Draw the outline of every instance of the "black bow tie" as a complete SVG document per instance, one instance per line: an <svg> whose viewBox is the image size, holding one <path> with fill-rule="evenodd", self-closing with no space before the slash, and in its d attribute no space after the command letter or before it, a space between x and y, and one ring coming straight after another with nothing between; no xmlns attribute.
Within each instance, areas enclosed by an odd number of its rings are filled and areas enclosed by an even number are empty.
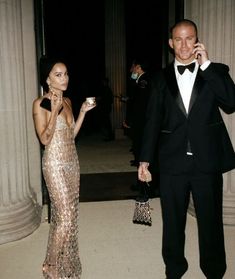
<svg viewBox="0 0 235 279"><path fill-rule="evenodd" d="M178 72L182 75L186 69L186 67L189 71L193 72L195 67L195 62L192 63L188 65L179 65L177 66Z"/></svg>

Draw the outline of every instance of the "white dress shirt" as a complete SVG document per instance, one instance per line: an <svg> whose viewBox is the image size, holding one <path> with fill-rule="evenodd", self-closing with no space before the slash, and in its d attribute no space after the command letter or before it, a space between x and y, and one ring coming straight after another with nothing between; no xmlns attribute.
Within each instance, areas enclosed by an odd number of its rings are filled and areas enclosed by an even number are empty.
<svg viewBox="0 0 235 279"><path fill-rule="evenodd" d="M180 65L186 65L188 64L183 64L178 61L175 58L175 62L174 64L176 76L177 81L181 96L187 113L188 113L189 105L192 91L193 87L196 77L199 66L199 65L196 59L191 62L190 64L194 62L195 62L195 67L193 72L190 72L187 68L182 75L178 72L177 66ZM209 65L211 62L208 60L200 66L201 70L205 70Z"/></svg>
<svg viewBox="0 0 235 279"><path fill-rule="evenodd" d="M188 110L191 96L192 90L195 80L199 65L195 58L195 60L190 63L190 64L194 62L195 62L195 67L193 72L190 72L187 68L182 75L178 72L177 66L180 65L184 65L176 60L175 61L175 69L176 77L178 85L183 102L187 113L188 113Z"/></svg>

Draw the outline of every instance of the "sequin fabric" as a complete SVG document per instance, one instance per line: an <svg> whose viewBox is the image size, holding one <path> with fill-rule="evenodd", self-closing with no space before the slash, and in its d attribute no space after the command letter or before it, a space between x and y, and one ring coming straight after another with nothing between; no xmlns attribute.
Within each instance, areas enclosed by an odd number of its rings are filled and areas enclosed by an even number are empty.
<svg viewBox="0 0 235 279"><path fill-rule="evenodd" d="M80 279L82 269L79 256L78 237L78 215L80 175L80 170L77 152L74 140L74 122L70 127L62 116L58 115L57 119L55 131L51 142L45 148L42 160L42 166L44 178L47 186L51 202L51 220L48 241L46 257L44 262L44 266L49 266L52 271L50 276L44 274L44 278L63 279Z"/></svg>

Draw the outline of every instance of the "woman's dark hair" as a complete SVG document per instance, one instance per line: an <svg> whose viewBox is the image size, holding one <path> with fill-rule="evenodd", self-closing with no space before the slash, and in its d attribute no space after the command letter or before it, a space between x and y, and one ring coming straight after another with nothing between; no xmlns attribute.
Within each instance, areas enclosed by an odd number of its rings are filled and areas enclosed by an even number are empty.
<svg viewBox="0 0 235 279"><path fill-rule="evenodd" d="M64 60L57 58L44 56L40 58L40 84L43 88L44 92L48 92L49 88L48 89L48 85L46 81L51 71L55 64L60 63L66 64L64 61Z"/></svg>

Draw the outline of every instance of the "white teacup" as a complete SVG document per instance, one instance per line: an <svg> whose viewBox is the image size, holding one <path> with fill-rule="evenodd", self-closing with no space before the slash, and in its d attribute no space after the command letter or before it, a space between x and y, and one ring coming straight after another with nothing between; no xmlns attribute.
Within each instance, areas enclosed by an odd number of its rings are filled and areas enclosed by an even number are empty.
<svg viewBox="0 0 235 279"><path fill-rule="evenodd" d="M95 103L95 97L88 97L87 96L86 101L89 105L94 105Z"/></svg>

